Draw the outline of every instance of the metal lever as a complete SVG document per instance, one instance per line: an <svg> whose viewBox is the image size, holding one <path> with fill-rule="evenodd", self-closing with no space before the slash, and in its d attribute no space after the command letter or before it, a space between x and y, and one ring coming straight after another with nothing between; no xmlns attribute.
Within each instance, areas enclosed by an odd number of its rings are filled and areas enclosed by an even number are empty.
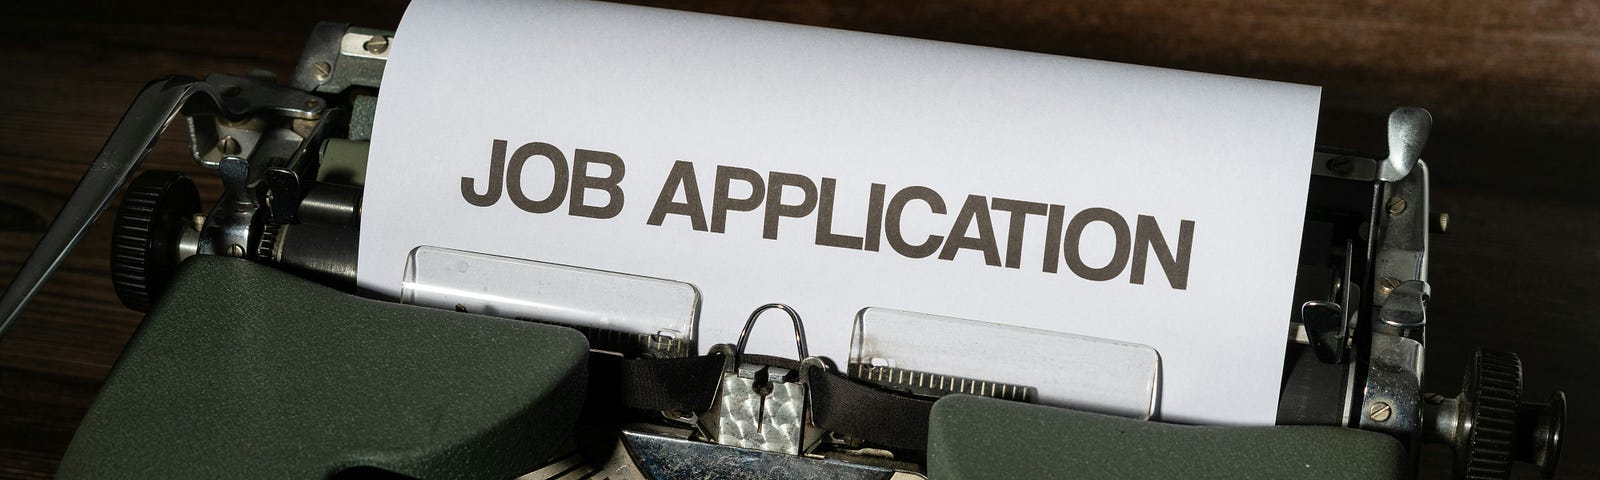
<svg viewBox="0 0 1600 480"><path fill-rule="evenodd" d="M773 303L764 305L754 310L747 320L739 337L735 353L739 356L743 354L753 327L756 321L760 318L761 314L770 309L780 309L788 315L793 323L794 332L798 355L798 359L806 359L809 355L804 328L798 312L786 304Z"/></svg>
<svg viewBox="0 0 1600 480"><path fill-rule="evenodd" d="M178 113L196 108L219 110L221 99L214 87L191 77L171 76L152 81L138 95L63 207L0 300L0 337L20 313L108 205L119 187L128 180L152 149L167 125ZM191 107L191 98L205 98L206 102Z"/></svg>
<svg viewBox="0 0 1600 480"><path fill-rule="evenodd" d="M1388 120L1388 140L1389 156L1380 163L1378 179L1385 182L1394 182L1406 177L1419 161L1424 147L1427 142L1432 124L1432 115L1427 111L1419 107L1400 107L1392 111Z"/></svg>

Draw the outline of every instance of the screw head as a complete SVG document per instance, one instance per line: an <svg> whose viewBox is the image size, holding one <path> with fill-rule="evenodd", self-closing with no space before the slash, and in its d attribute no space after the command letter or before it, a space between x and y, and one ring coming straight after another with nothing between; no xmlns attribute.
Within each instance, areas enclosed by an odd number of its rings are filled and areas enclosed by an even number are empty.
<svg viewBox="0 0 1600 480"><path fill-rule="evenodd" d="M244 250L242 246L238 244L233 244L228 247L227 254L228 256L237 257L243 257L244 253Z"/></svg>
<svg viewBox="0 0 1600 480"><path fill-rule="evenodd" d="M1380 401L1370 405L1368 409L1368 416L1373 420L1379 422L1386 422L1392 417L1392 407L1389 403Z"/></svg>
<svg viewBox="0 0 1600 480"><path fill-rule="evenodd" d="M381 36L374 36L364 43L362 47L370 53L375 54L382 54L389 48L389 38Z"/></svg>
<svg viewBox="0 0 1600 480"><path fill-rule="evenodd" d="M1327 160L1324 165L1328 170L1334 173L1342 175L1348 175L1353 171L1354 167L1353 161L1350 157L1342 156L1337 156Z"/></svg>
<svg viewBox="0 0 1600 480"><path fill-rule="evenodd" d="M1387 296L1391 294L1394 289L1401 285L1402 282L1398 279L1393 277L1384 277L1379 282L1377 289L1378 293L1383 296Z"/></svg>
<svg viewBox="0 0 1600 480"><path fill-rule="evenodd" d="M236 155L240 153L241 146L237 140L230 136L226 136L218 141L216 148L222 155Z"/></svg>
<svg viewBox="0 0 1600 480"><path fill-rule="evenodd" d="M318 61L313 66L313 75L316 80L320 82L328 80L331 76L332 66L328 61Z"/></svg>
<svg viewBox="0 0 1600 480"><path fill-rule="evenodd" d="M1403 197L1392 197L1387 205L1388 213L1392 216L1398 216L1406 210L1407 203Z"/></svg>
<svg viewBox="0 0 1600 480"><path fill-rule="evenodd" d="M1450 217L1448 213L1441 212L1435 215L1435 220L1432 225L1432 228L1435 233L1447 233Z"/></svg>

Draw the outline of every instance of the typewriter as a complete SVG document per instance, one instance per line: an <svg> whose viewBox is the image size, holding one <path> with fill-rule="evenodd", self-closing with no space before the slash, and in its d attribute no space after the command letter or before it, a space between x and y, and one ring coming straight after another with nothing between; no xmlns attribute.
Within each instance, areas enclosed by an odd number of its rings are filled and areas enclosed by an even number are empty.
<svg viewBox="0 0 1600 480"><path fill-rule="evenodd" d="M918 313L869 308L859 313L848 359L809 356L801 315L779 303L753 311L740 338L699 339L696 288L686 283L432 247L413 251L400 304L360 298L354 284L368 142L393 32L325 22L314 27L300 62L286 83L264 72L156 79L141 91L0 303L8 324L121 189L111 257L117 294L128 307L149 313L78 431L59 473L64 477L615 478L798 478L1271 477L1410 477L1424 441L1453 447L1458 478L1506 478L1514 461L1530 462L1549 477L1559 463L1565 411L1562 392L1540 399L1522 390L1522 368L1515 353L1478 350L1453 397L1421 391L1427 327L1429 235L1448 227L1429 207L1429 167L1419 158L1432 122L1422 108L1396 108L1387 122L1388 152L1379 156L1319 146L1314 157L1294 301L1285 307L1282 394L1274 427L1202 427L1151 422L1160 361L1136 347ZM1047 357L1019 363L1002 352L1017 337L1063 350L1117 357L1136 372L1093 386L1063 384L1052 375L1075 365ZM194 160L219 174L225 191L203 203L192 180L177 172L139 170L159 134L181 116ZM795 331L796 358L744 354L751 326L764 313L784 313ZM982 340L955 363L917 359L942 347L904 334L912 321ZM470 264L475 275L457 275L452 266Z"/></svg>

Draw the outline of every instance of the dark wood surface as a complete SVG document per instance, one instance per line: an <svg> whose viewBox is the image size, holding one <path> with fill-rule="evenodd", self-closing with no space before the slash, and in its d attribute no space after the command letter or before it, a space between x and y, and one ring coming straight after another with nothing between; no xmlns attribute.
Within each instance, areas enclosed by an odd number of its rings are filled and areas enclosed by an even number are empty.
<svg viewBox="0 0 1600 480"><path fill-rule="evenodd" d="M1572 402L1562 478L1600 478L1600 373L1600 318L1587 306L1600 299L1600 115L1600 7L1588 2L1407 1L1304 2L1205 0L1178 5L1149 0L1044 3L994 0L770 2L720 0L651 3L675 8L1325 86L1319 142L1382 152L1384 114L1395 105L1421 105L1435 112L1437 126L1426 156L1433 168L1435 209L1452 214L1451 233L1434 237L1431 261L1434 292L1427 355L1429 390L1454 394L1465 358L1478 346L1518 351L1524 360L1529 394L1538 398L1563 388ZM360 1L329 5L306 1L70 1L6 3L0 12L0 201L0 286L8 282L142 83L160 75L269 70L288 75L314 22L326 19L391 29L398 23L404 2ZM83 414L141 317L118 304L107 276L110 221L99 222L0 344L0 478L50 477ZM180 132L173 128L152 154L146 166L188 171L202 180L202 190L215 199L216 178L189 162ZM1448 472L1448 452L1429 447L1422 462L1433 478Z"/></svg>

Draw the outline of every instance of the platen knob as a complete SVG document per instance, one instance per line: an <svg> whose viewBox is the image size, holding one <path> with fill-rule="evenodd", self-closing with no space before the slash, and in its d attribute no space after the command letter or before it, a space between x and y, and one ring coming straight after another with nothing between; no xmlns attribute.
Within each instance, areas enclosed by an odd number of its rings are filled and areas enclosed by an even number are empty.
<svg viewBox="0 0 1600 480"><path fill-rule="evenodd" d="M1456 440L1457 472L1463 472L1466 479L1504 479L1509 477L1513 459L1518 405L1521 401L1522 375L1520 360L1515 354L1481 349L1476 352L1463 380L1462 394L1458 398L1463 402L1458 415L1466 429Z"/></svg>
<svg viewBox="0 0 1600 480"><path fill-rule="evenodd" d="M1544 477L1552 477L1559 460L1566 408L1564 394L1559 391L1552 395L1550 404L1523 403L1522 398L1523 374L1520 359L1513 353L1479 349L1475 354L1464 375L1461 392L1457 397L1448 399L1434 395L1428 399L1429 439L1452 445L1455 453L1455 477L1467 479L1504 479L1510 476L1512 462L1519 459L1537 465Z"/></svg>
<svg viewBox="0 0 1600 480"><path fill-rule="evenodd" d="M178 245L183 232L189 225L194 214L201 212L197 188L189 178L178 172L150 170L141 174L131 182L125 193L114 223L111 251L111 268L114 288L123 304L136 311L147 311L154 298L158 297L175 270L178 262Z"/></svg>

